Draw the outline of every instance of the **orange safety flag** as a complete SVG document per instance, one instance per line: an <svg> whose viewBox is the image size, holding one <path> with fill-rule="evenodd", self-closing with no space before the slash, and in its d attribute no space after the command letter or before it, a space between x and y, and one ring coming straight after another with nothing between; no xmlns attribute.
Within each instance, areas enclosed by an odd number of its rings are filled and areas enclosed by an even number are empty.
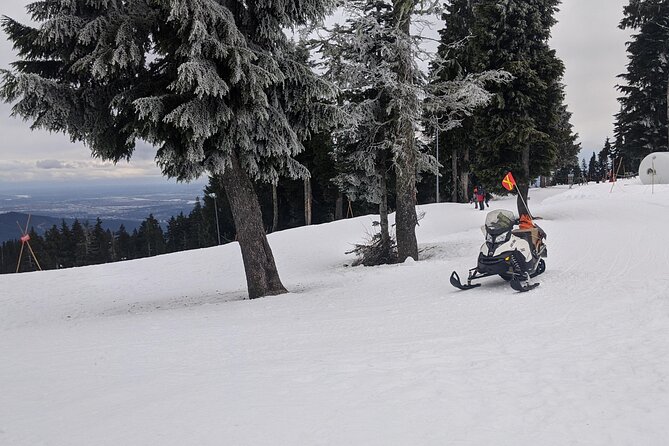
<svg viewBox="0 0 669 446"><path fill-rule="evenodd" d="M20 239L22 243L25 243L29 241L30 239L30 235L28 234L24 234Z"/></svg>
<svg viewBox="0 0 669 446"><path fill-rule="evenodd" d="M516 183L511 172L508 172L507 174L502 181L502 183L503 187L509 191L512 191L516 185Z"/></svg>

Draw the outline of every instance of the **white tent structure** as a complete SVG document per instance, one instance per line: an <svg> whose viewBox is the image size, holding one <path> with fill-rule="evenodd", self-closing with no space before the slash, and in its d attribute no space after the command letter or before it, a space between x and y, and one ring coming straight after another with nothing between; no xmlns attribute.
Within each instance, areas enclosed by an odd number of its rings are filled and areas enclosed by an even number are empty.
<svg viewBox="0 0 669 446"><path fill-rule="evenodd" d="M651 185L654 184L669 184L669 152L657 152L652 153L642 160L639 169L639 176L643 184Z"/></svg>

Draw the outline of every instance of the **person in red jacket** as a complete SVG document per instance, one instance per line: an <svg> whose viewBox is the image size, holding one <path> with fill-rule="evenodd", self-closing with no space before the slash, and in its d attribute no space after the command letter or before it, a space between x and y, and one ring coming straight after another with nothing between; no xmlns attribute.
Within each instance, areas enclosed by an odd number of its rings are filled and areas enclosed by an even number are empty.
<svg viewBox="0 0 669 446"><path fill-rule="evenodd" d="M485 195L485 191L482 186L478 186L475 190L475 196L480 210L484 210Z"/></svg>

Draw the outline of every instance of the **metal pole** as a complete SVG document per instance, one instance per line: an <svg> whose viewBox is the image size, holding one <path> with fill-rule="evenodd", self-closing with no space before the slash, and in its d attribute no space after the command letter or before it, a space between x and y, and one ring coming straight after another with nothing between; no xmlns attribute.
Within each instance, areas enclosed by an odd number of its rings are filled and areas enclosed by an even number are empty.
<svg viewBox="0 0 669 446"><path fill-rule="evenodd" d="M215 197L214 200L215 207L216 221L216 227L217 231L218 245L222 244L221 243L220 229L218 212L217 207L217 201Z"/></svg>
<svg viewBox="0 0 669 446"><path fill-rule="evenodd" d="M654 194L654 183L656 171L655 170L654 163L654 159L657 157L654 155L651 162L652 164L652 194Z"/></svg>
<svg viewBox="0 0 669 446"><path fill-rule="evenodd" d="M217 230L218 245L221 245L220 227L219 223L219 219L217 207L217 196L214 192L208 195L213 199L215 207L216 228Z"/></svg>
<svg viewBox="0 0 669 446"><path fill-rule="evenodd" d="M440 203L439 190L439 168L437 167L436 180L436 203ZM439 162L439 131L437 126L436 133L436 156L437 166L438 166Z"/></svg>
<svg viewBox="0 0 669 446"><path fill-rule="evenodd" d="M619 173L620 168L622 164L623 159L621 156L619 164L617 169L613 175L613 181L610 193L612 193L614 187L616 182L617 182L617 178ZM614 168L615 166L615 159L614 161Z"/></svg>

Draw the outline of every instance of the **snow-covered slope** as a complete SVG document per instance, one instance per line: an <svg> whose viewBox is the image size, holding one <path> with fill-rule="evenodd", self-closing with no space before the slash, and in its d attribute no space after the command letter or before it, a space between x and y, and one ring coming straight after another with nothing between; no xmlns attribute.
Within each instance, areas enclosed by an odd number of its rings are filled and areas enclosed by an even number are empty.
<svg viewBox="0 0 669 446"><path fill-rule="evenodd" d="M463 274L474 264L482 238L480 228L485 214L468 205L441 204L420 207L426 213L418 231L424 261L372 268L344 266L352 260L343 253L372 230L369 216L272 234L270 239L288 295L245 301L245 285L238 246L231 245L109 265L39 273L0 276L0 444L5 445L521 445L664 445L669 437L669 186L644 186L632 181L617 184L612 194L608 184L532 190L530 204L548 235L549 256L540 287L530 293L515 294L502 279L488 278L483 287L462 293L447 283L453 268ZM513 200L498 200L490 206L514 209Z"/></svg>

